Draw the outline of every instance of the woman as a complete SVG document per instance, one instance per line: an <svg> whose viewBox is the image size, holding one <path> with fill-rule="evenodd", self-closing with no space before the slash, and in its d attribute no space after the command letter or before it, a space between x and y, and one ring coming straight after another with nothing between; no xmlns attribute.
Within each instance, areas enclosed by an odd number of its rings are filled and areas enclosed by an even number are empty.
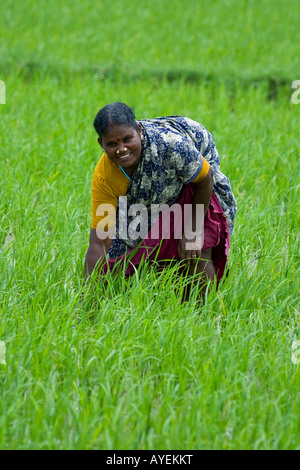
<svg viewBox="0 0 300 470"><path fill-rule="evenodd" d="M228 179L220 171L219 157L212 136L202 125L183 116L173 116L137 121L131 108L119 101L106 106L99 111L94 121L94 127L99 136L98 141L104 152L96 167L92 182L92 227L90 233L90 242L85 261L85 277L91 274L97 263L102 274L106 273L108 269L112 270L118 261L127 261L125 275L129 275L142 260L181 260L187 268L188 274L196 274L202 287L201 294L205 292L207 281L216 279L218 283L224 274L236 209L236 204ZM198 220L201 215L201 207L204 223ZM186 208L190 210L188 215Z"/></svg>

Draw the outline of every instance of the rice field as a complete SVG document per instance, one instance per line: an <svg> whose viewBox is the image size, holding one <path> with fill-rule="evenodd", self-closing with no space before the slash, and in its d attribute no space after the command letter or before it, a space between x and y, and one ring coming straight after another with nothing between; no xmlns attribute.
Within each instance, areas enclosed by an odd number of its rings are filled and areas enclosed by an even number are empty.
<svg viewBox="0 0 300 470"><path fill-rule="evenodd" d="M1 0L0 80L5 83L5 104L0 104L0 220L0 449L95 449L136 450L159 449L300 449L300 405L299 206L300 106L292 102L292 83L299 78L299 7L296 1L181 1L177 0L72 2L23 1ZM213 135L221 158L221 169L229 178L239 207L231 243L228 276L216 292L213 287L203 306L198 306L196 290L189 301L183 304L174 289L176 266L159 273L144 265L129 279L110 277L107 290L95 282L93 289L83 289L83 265L90 229L90 190L92 174L101 154L92 125L97 110L111 101L124 101L134 108L137 119L176 114L186 115L202 123Z"/></svg>

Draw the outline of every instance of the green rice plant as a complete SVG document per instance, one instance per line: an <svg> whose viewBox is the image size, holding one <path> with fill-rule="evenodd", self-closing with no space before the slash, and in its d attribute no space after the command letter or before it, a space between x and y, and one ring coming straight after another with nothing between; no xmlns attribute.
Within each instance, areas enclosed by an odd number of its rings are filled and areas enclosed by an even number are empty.
<svg viewBox="0 0 300 470"><path fill-rule="evenodd" d="M291 102L290 82L297 78L297 39L299 35L295 2L206 2L172 3L172 19L165 14L168 2L100 2L91 7L82 3L64 4L26 1L21 4L3 0L3 10L0 77L6 84L6 104L0 106L1 127L0 246L0 343L6 354L0 353L0 449L299 449L299 366L293 358L295 341L300 340L299 301L299 107ZM197 288L192 290L190 302L182 302L186 279L179 276L176 263L162 270L144 263L129 277L108 275L106 286L94 276L90 285L83 288L83 265L90 226L90 190L92 174L101 154L91 122L101 106L119 99L134 107L137 119L181 113L201 122L213 135L220 154L222 170L229 178L239 206L229 254L228 275L217 288L212 286L204 304L198 302Z"/></svg>

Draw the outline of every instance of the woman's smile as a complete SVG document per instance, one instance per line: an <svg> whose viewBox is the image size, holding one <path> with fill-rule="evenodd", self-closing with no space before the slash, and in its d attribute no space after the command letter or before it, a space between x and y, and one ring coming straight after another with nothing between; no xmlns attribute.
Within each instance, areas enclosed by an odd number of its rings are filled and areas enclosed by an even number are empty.
<svg viewBox="0 0 300 470"><path fill-rule="evenodd" d="M124 151L127 152L125 155L119 155L119 153L120 153L118 149L116 152L116 156L122 160L127 159L129 156L130 158L131 153L129 152L128 154L127 149L125 146Z"/></svg>

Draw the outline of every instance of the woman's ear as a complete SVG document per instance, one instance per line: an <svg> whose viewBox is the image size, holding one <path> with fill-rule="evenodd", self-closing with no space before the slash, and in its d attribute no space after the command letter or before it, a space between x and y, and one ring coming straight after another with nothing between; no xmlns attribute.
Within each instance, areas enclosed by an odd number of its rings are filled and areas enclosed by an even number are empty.
<svg viewBox="0 0 300 470"><path fill-rule="evenodd" d="M102 141L100 137L99 136L97 140L99 144L102 148Z"/></svg>
<svg viewBox="0 0 300 470"><path fill-rule="evenodd" d="M143 129L140 123L137 123L138 129L139 135L140 133L141 140L143 140Z"/></svg>

